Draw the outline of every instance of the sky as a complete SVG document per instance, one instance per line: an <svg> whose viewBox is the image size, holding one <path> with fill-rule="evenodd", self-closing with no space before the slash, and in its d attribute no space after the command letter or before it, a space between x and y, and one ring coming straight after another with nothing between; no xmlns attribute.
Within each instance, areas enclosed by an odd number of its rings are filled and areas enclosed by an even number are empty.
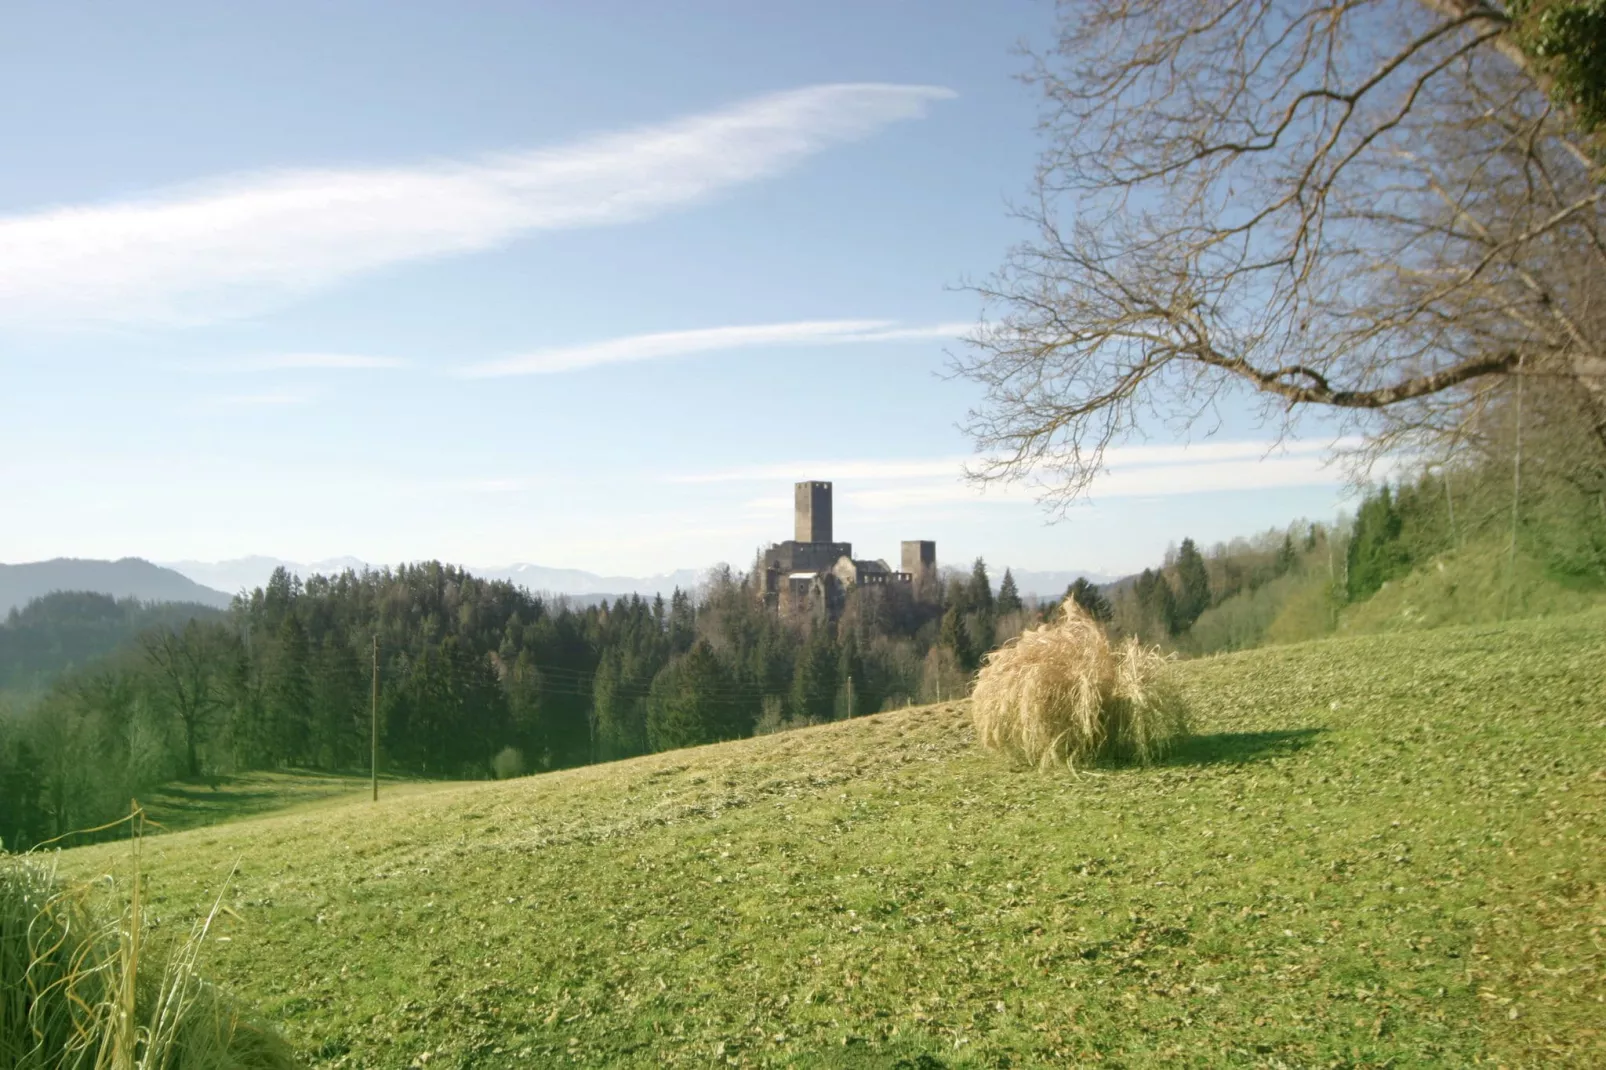
<svg viewBox="0 0 1606 1070"><path fill-rule="evenodd" d="M1156 434L1118 450L1088 499L1057 520L1020 487L977 490L960 477L972 447L960 428L978 388L944 373L981 308L964 284L985 277L1023 235L1009 208L1026 191L1040 145L1018 45L1046 41L1053 11L1036 0L970 2L356 3L68 5L12 1L0 49L0 562L67 556L212 561L247 556L541 565L636 576L723 561L745 568L761 545L791 537L791 483L834 481L836 534L863 556L896 561L900 539L935 539L940 561L1123 574L1153 563L1184 535L1208 543L1338 511L1345 493L1321 436L1282 444L1233 410L1212 437Z"/></svg>

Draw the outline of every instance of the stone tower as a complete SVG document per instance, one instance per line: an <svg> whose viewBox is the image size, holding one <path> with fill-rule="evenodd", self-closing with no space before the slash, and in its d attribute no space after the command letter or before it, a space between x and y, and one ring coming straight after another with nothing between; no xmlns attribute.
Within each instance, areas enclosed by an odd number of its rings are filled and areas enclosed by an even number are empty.
<svg viewBox="0 0 1606 1070"><path fill-rule="evenodd" d="M934 541L916 540L901 542L902 571L910 576L915 599L922 601L932 601L937 593L937 567Z"/></svg>
<svg viewBox="0 0 1606 1070"><path fill-rule="evenodd" d="M901 543L902 555L902 570L917 578L923 575L935 574L936 568L935 541L905 541Z"/></svg>
<svg viewBox="0 0 1606 1070"><path fill-rule="evenodd" d="M796 483L795 488L795 541L802 543L830 543L832 539L832 484L828 482L809 481Z"/></svg>

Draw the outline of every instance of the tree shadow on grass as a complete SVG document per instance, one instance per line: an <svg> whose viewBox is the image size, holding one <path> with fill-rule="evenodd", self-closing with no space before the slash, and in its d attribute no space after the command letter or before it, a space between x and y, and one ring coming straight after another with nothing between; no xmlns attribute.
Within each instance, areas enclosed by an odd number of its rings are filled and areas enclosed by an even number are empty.
<svg viewBox="0 0 1606 1070"><path fill-rule="evenodd" d="M1260 732L1218 733L1189 736L1157 764L1164 766L1223 764L1243 764L1290 756L1308 747L1326 728L1310 727L1298 729Z"/></svg>

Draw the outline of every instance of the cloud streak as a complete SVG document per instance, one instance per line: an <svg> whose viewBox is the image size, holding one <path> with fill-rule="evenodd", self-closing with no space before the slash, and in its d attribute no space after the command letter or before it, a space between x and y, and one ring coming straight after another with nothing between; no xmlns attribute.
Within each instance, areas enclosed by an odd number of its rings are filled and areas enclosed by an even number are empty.
<svg viewBox="0 0 1606 1070"><path fill-rule="evenodd" d="M1317 455L1358 446L1360 439L1344 438L1332 441L1293 441L1251 440L1111 447L1105 454L1107 470L1095 487L1113 479L1131 481L1136 470L1159 466L1166 470L1192 467L1212 462L1238 462L1246 471L1258 462L1302 457L1304 464L1322 464ZM822 460L754 465L707 472L665 476L665 482L688 484L793 481L803 478L874 481L948 478L957 482L966 466L976 464L978 456L957 455L930 459ZM980 491L967 491L968 498L979 498ZM995 494L1004 487L995 485Z"/></svg>
<svg viewBox="0 0 1606 1070"><path fill-rule="evenodd" d="M183 325L252 312L292 296L330 287L387 266L492 248L529 232L628 223L706 199L727 189L778 174L833 145L866 138L892 123L922 117L932 103L954 95L938 86L836 83L749 99L729 108L547 149L408 168L293 170L240 176L121 202L62 207L0 218L0 323L60 325Z"/></svg>
<svg viewBox="0 0 1606 1070"><path fill-rule="evenodd" d="M1272 441L1211 442L1189 445L1118 447L1108 451L1109 466L1091 485L1088 496L1094 503L1109 499L1336 485L1345 482L1343 471L1328 459L1332 452L1355 444L1351 438L1334 441L1299 441L1280 444ZM793 481L802 476L839 481L838 493L843 502L867 512L890 512L926 506L954 504L988 505L1036 503L1036 492L1028 481L977 488L959 479L963 465L975 457L954 457L928 460L869 460L760 465L714 472L666 477L666 482L694 484ZM769 495L748 501L749 511L766 512L789 506L790 499Z"/></svg>
<svg viewBox="0 0 1606 1070"><path fill-rule="evenodd" d="M968 324L942 324L904 328L889 320L815 320L772 324L729 326L640 334L564 347L556 347L470 365L461 370L463 377L480 378L561 373L606 365L667 359L707 353L778 346L866 344L959 337L973 326Z"/></svg>

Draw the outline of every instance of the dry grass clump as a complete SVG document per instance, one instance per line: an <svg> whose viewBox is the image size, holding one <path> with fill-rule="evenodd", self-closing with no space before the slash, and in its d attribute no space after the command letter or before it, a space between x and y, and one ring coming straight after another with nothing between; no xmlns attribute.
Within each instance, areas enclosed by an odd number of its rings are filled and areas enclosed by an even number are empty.
<svg viewBox="0 0 1606 1070"><path fill-rule="evenodd" d="M971 696L972 714L981 744L1041 768L1063 765L1073 767L1101 759L1153 762L1187 733L1186 705L1170 676L1168 658L1130 638L1113 647L1100 624L1068 598L1055 622L1030 630L986 657Z"/></svg>
<svg viewBox="0 0 1606 1070"><path fill-rule="evenodd" d="M288 1046L274 1034L243 1020L227 999L197 975L197 958L218 908L163 962L143 948L137 870L128 907L115 920L98 917L91 905L91 888L62 884L50 869L27 856L0 856L0 1066L25 1070L290 1070L297 1064Z"/></svg>

